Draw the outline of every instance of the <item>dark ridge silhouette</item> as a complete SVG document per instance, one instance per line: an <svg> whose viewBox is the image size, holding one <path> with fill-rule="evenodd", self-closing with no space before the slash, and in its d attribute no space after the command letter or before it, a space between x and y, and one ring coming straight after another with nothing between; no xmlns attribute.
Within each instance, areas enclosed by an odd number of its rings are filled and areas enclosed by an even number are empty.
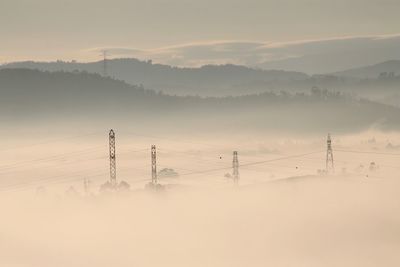
<svg viewBox="0 0 400 267"><path fill-rule="evenodd" d="M368 79L381 78L385 75L390 76L390 75L399 76L400 74L400 60L391 60L372 65L355 68L333 73L333 75L338 76L355 78L362 79Z"/></svg>
<svg viewBox="0 0 400 267"><path fill-rule="evenodd" d="M0 88L2 96L0 100L0 120L14 122L44 120L78 120L91 123L97 122L107 124L109 119L129 124L147 121L161 128L170 127L177 129L206 129L211 126L215 129L248 129L264 131L278 131L288 129L296 129L296 131L325 131L334 127L336 132L360 130L373 126L389 129L398 128L400 124L399 112L397 108L363 99L356 99L345 94L314 88L307 93L268 92L234 97L218 97L172 96L146 89L142 86L133 86L124 82L87 73L47 72L24 69L5 69L0 71Z"/></svg>
<svg viewBox="0 0 400 267"><path fill-rule="evenodd" d="M308 75L298 72L293 72L274 70L266 70L254 69L243 66L231 65L208 65L198 68L180 68L159 64L154 64L150 61L141 61L129 58L130 59L113 59L107 61L108 73L110 77L125 81L130 84L142 84L147 88L151 88L155 90L162 90L166 93L185 95L189 94L193 95L216 96L246 94L254 92L260 92L261 87L263 91L266 87L272 89L278 85L307 79ZM88 63L64 62L60 61L54 62L30 62L20 62L3 65L1 68L23 68L36 69L44 71L66 71L70 72L79 71L85 71L92 73L103 74L103 61Z"/></svg>
<svg viewBox="0 0 400 267"><path fill-rule="evenodd" d="M236 96L261 93L269 91L307 92L314 86L331 90L357 94L370 99L395 106L400 106L400 95L398 91L400 84L400 66L399 61L390 61L368 67L331 74L309 76L303 73L274 70L267 71L234 65L209 65L198 68L178 68L160 64L154 64L150 61L141 61L134 59L115 59L107 61L109 76L132 85L142 85L147 88L173 95L228 96ZM0 69L11 68L15 69L24 68L55 72L61 71L70 72L84 72L96 74L103 74L103 61L88 63L66 62L59 61L55 62L31 62L6 63Z"/></svg>

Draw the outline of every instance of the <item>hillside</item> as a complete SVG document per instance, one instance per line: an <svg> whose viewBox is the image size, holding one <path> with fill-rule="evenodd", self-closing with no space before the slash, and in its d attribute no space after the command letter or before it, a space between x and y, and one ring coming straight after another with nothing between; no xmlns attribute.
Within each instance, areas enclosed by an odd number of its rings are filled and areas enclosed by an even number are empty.
<svg viewBox="0 0 400 267"><path fill-rule="evenodd" d="M169 96L116 80L86 73L44 72L22 69L6 69L0 71L0 120L7 124L14 124L59 121L79 121L87 125L94 124L106 127L112 124L128 124L140 127L149 126L160 130L170 128L177 130L206 130L213 126L215 130L228 131L237 130L274 131L286 131L295 129L299 132L328 131L354 131L368 128L372 126L388 129L400 127L399 109L389 106L365 100L358 100L339 93L331 93L325 90L314 89L308 93L266 93L235 97L213 98Z"/></svg>
<svg viewBox="0 0 400 267"><path fill-rule="evenodd" d="M308 91L314 86L332 91L339 91L347 93L351 93L390 105L400 106L399 95L400 78L399 61L392 61L372 66L330 74L308 76L302 73L272 70L268 71L256 69L235 65L209 65L198 68L178 68L166 65L153 64L149 61L141 61L134 59L115 59L107 61L107 68L110 76L132 85L142 85L146 88L172 95L188 95L209 97L236 96L261 93L271 91L277 92L284 91L295 93ZM0 69L19 69L23 68L54 72L64 71L73 73L82 72L97 74L103 74L103 62L82 63L57 61L59 62L26 62L12 63L0 66Z"/></svg>
<svg viewBox="0 0 400 267"><path fill-rule="evenodd" d="M400 60L389 60L391 61L386 61L381 63L362 67L350 69L334 73L333 75L345 77L349 77L363 79L372 79L381 77L383 75L392 75L389 73L393 73L393 75L400 75Z"/></svg>
<svg viewBox="0 0 400 267"><path fill-rule="evenodd" d="M234 65L209 65L198 68L178 68L166 65L158 64L154 64L150 61L141 61L134 59L114 59L107 61L107 68L109 76L126 82L133 85L141 84L148 88L171 94L186 95L219 96L244 94L265 91L265 88L272 89L295 81L306 80L308 75L298 72L293 72L274 70L263 70ZM90 73L103 74L104 65L103 61L88 63L64 62L20 62L7 64L0 67L0 69L11 68L24 68L35 69L45 71L66 71L70 72L79 71L85 71Z"/></svg>

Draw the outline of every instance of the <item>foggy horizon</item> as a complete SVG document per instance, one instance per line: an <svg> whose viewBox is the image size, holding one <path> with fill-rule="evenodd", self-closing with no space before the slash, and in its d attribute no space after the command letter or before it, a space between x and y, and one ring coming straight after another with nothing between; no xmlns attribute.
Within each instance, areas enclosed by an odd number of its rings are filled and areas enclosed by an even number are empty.
<svg viewBox="0 0 400 267"><path fill-rule="evenodd" d="M71 60L86 62L99 60L98 48L112 51L110 56L133 56L145 60L178 66L198 66L211 63L228 63L255 66L261 63L278 60L282 58L303 56L305 51L297 49L279 52L275 56L273 51L261 49L263 46L278 45L292 46L300 42L313 43L322 40L334 42L339 39L380 38L398 37L400 33L396 26L400 23L398 12L400 6L397 0L368 0L332 1L316 0L282 1L272 0L263 1L253 0L245 3L237 0L199 1L174 0L134 1L118 0L113 2L88 0L82 1L16 0L3 0L0 6L0 23L5 26L0 29L2 40L0 56L0 63L30 60L40 61ZM370 63L373 64L390 59L400 59L398 52L393 52ZM382 52L387 48L379 44ZM225 48L230 53L223 53ZM218 43L227 44L221 47Z"/></svg>
<svg viewBox="0 0 400 267"><path fill-rule="evenodd" d="M0 180L0 267L293 267L399 267L400 262L400 1L395 0L116 0L0 0Z"/></svg>
<svg viewBox="0 0 400 267"><path fill-rule="evenodd" d="M400 54L396 48L400 43L400 33L397 32L393 34L389 34L342 36L337 35L313 39L307 38L287 41L277 40L262 41L248 40L207 40L190 42L179 44L173 44L161 47L141 47L125 45L108 45L88 47L83 47L74 52L70 51L67 53L75 53L77 56L63 56L61 50L52 56L41 56L27 55L23 57L0 58L0 64L5 65L16 62L32 61L37 62L54 62L61 61L68 62L89 63L103 60L104 50L108 59L132 58L144 61L151 61L157 64L162 64L184 68L197 68L207 65L223 65L228 64L241 65L253 68L300 71L309 74L319 74L339 71L376 64L391 60L400 60ZM310 60L315 60L315 53L320 53L317 57L332 59L342 53L343 58L336 58L336 65L328 66L321 70L322 65L318 65L311 68L304 67L303 59L308 65ZM297 66L300 62L303 66ZM360 50L360 46L365 47ZM361 56L366 57L361 60Z"/></svg>

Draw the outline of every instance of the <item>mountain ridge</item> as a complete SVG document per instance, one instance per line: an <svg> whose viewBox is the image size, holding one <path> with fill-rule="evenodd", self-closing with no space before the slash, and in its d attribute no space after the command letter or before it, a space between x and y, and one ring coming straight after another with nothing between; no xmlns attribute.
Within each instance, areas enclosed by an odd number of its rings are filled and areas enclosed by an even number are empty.
<svg viewBox="0 0 400 267"><path fill-rule="evenodd" d="M167 93L184 95L186 94L213 95L218 96L225 95L230 92L238 92L242 86L250 87L251 84L262 84L273 85L276 83L288 82L307 79L309 76L303 73L286 71L254 69L249 67L229 64L227 65L206 65L199 68L181 68L160 64L154 64L150 61L142 61L131 58L125 59L111 59L106 61L108 70L108 75L114 78L125 81L130 84L142 84L148 88L156 90L162 90ZM104 65L103 61L84 63L56 61L58 62L40 62L26 61L22 62L10 63L0 66L0 69L9 68L25 68L36 69L44 71L85 71L92 73L103 74ZM250 90L248 93L255 92Z"/></svg>
<svg viewBox="0 0 400 267"><path fill-rule="evenodd" d="M354 68L332 73L331 75L333 75L345 77L349 77L363 79L379 78L382 74L386 73L389 75L391 72L395 75L400 75L400 60L390 60L382 62L375 64Z"/></svg>
<svg viewBox="0 0 400 267"><path fill-rule="evenodd" d="M356 68L336 73L309 76L303 73L274 70L269 71L237 65L207 65L197 68L181 68L160 64L154 64L150 61L142 61L135 59L113 59L106 61L108 68L108 74L115 79L122 80L132 85L142 85L146 88L172 95L213 96L236 96L266 92L270 91L307 92L313 87L317 87L341 92L352 93L391 105L400 106L400 94L398 90L400 83L400 67L397 68L399 61L394 60L360 68ZM38 62L28 61L7 64L0 66L0 69L12 68L17 69L22 68L37 69L43 71L64 71L73 73L84 72L102 75L104 66L102 61L85 63L69 62Z"/></svg>
<svg viewBox="0 0 400 267"><path fill-rule="evenodd" d="M133 124L142 127L149 125L158 129L172 129L176 131L192 129L203 130L210 127L223 131L250 129L264 132L269 131L328 131L334 128L336 132L361 130L371 127L380 127L384 129L400 128L400 119L397 115L400 109L363 99L357 99L341 93L315 88L308 93L268 92L243 96L224 97L173 96L146 89L142 86L134 86L121 81L84 72L45 72L27 69L2 69L0 73L0 121L9 124L19 124L26 120L35 121L75 121L79 120L86 124L101 124L105 126L117 124Z"/></svg>

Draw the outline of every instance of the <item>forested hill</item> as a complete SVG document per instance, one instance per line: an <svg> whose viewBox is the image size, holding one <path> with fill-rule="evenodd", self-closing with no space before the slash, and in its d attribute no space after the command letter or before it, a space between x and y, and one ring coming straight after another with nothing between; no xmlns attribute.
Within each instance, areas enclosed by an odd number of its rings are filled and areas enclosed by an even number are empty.
<svg viewBox="0 0 400 267"><path fill-rule="evenodd" d="M212 97L205 98L192 96L182 97L167 95L112 79L86 73L45 72L23 69L0 69L0 120L9 123L23 121L34 122L38 120L56 119L58 121L78 119L90 123L106 123L110 120L133 124L143 121L150 121L154 125L178 128L182 127L203 128L214 127L222 129L251 129L263 131L275 131L295 128L299 131L324 131L334 128L336 132L365 129L372 126L390 129L400 127L400 109L366 100L358 100L345 95L315 88L308 93L266 93L243 96L218 98Z"/></svg>
<svg viewBox="0 0 400 267"><path fill-rule="evenodd" d="M158 90L171 94L213 96L236 95L263 91L267 87L271 88L280 87L284 84L307 79L308 75L299 72L295 72L275 70L266 70L254 69L243 66L233 65L208 65L198 68L180 68L159 64L154 64L150 61L140 61L136 59L115 59L111 60L107 60L107 71L109 76L126 82L135 85L143 84L147 88ZM65 62L60 61L56 62L20 62L7 64L0 67L1 68L23 68L36 69L44 71L66 71L70 72L79 71L85 71L91 73L103 74L104 66L103 61L88 63Z"/></svg>
<svg viewBox="0 0 400 267"><path fill-rule="evenodd" d="M377 64L355 68L334 73L333 75L344 77L349 77L362 79L366 79L383 78L386 76L400 76L400 60L390 60L383 62Z"/></svg>

